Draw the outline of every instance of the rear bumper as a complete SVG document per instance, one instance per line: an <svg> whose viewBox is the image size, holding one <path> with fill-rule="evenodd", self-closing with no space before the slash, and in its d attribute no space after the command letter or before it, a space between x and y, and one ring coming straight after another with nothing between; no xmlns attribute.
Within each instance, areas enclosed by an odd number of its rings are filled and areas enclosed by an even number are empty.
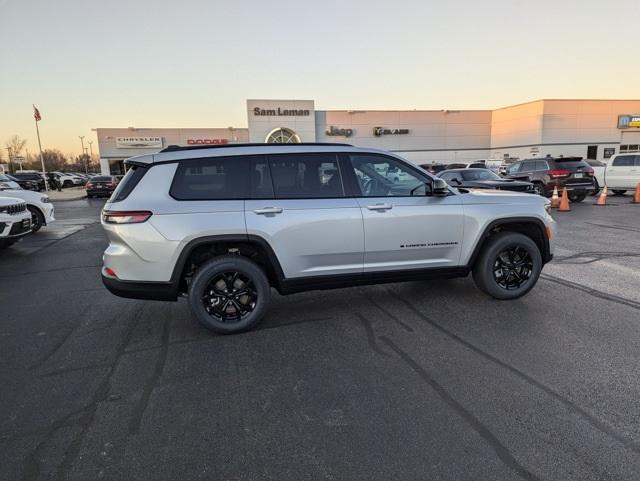
<svg viewBox="0 0 640 481"><path fill-rule="evenodd" d="M101 275L104 286L114 295L125 298L148 300L173 301L177 301L177 290L172 282L153 282L131 281L125 281L115 278L106 276L103 271Z"/></svg>

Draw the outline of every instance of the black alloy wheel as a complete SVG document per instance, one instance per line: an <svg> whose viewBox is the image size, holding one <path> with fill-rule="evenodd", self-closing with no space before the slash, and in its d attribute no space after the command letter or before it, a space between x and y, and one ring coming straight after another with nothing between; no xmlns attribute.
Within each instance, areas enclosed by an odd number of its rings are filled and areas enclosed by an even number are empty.
<svg viewBox="0 0 640 481"><path fill-rule="evenodd" d="M537 182L533 183L533 189L535 192L537 194L544 197L546 194L543 184L539 183L540 182Z"/></svg>
<svg viewBox="0 0 640 481"><path fill-rule="evenodd" d="M516 245L508 248L499 253L495 260L493 267L493 275L496 282L500 287L506 290L514 290L519 288L530 279L533 271L533 260L527 249L521 246Z"/></svg>
<svg viewBox="0 0 640 481"><path fill-rule="evenodd" d="M31 233L35 233L40 230L44 223L44 217L42 213L36 208L28 205L28 210L30 211L31 217Z"/></svg>
<svg viewBox="0 0 640 481"><path fill-rule="evenodd" d="M205 310L215 319L224 323L234 323L240 321L251 313L255 309L258 299L258 295L252 280L248 276L236 271L222 272L212 278L205 288L205 290L202 300Z"/></svg>

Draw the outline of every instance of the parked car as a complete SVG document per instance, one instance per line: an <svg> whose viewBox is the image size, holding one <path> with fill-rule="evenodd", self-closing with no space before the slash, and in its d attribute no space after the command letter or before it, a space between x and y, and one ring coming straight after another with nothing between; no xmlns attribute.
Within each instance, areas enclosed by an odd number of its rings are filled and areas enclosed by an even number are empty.
<svg viewBox="0 0 640 481"><path fill-rule="evenodd" d="M420 167L430 173L435 174L442 171L447 169L447 165L439 163L435 163L429 164L425 163L419 165Z"/></svg>
<svg viewBox="0 0 640 481"><path fill-rule="evenodd" d="M608 159L605 171L605 182L608 188L612 190L614 194L621 195L630 190L634 190L640 181L640 154L617 154Z"/></svg>
<svg viewBox="0 0 640 481"><path fill-rule="evenodd" d="M522 192L534 193L533 186L531 182L503 178L491 171L485 168L468 168L464 169L455 169L442 171L436 175L443 179L450 185L454 187L487 189L506 190Z"/></svg>
<svg viewBox="0 0 640 481"><path fill-rule="evenodd" d="M31 217L25 203L17 199L0 196L0 249L8 247L19 240L23 237L31 232Z"/></svg>
<svg viewBox="0 0 640 481"><path fill-rule="evenodd" d="M59 172L55 172L51 173L56 177L57 180L63 188L67 187L80 186L85 184L85 180L79 177L72 174L65 173Z"/></svg>
<svg viewBox="0 0 640 481"><path fill-rule="evenodd" d="M555 186L560 190L566 186L569 198L572 202L580 202L584 200L588 192L594 191L594 170L580 157L547 157L540 159L526 159L515 162L508 167L505 176L507 178L530 181L539 195L550 196Z"/></svg>
<svg viewBox="0 0 640 481"><path fill-rule="evenodd" d="M95 176L88 181L85 186L86 188L87 197L89 198L101 196L110 196L113 192L117 185L117 179L113 176Z"/></svg>
<svg viewBox="0 0 640 481"><path fill-rule="evenodd" d="M30 191L19 188L4 189L0 188L0 196L7 198L14 198L24 202L31 216L31 228L34 233L41 229L44 226L49 224L55 220L54 215L54 207L48 196L38 192Z"/></svg>
<svg viewBox="0 0 640 481"><path fill-rule="evenodd" d="M442 277L472 276L480 290L498 299L515 299L532 290L544 264L552 258L555 223L550 214L550 200L517 192L459 191L395 154L341 144L246 144L215 147L169 147L156 154L138 156L124 161L130 169L103 208L101 222L110 243L103 255L102 281L109 291L123 297L176 301L178 295L187 294L193 314L205 326L217 332L230 333L251 329L267 312L271 286L284 295L307 290ZM383 173L401 170L397 180Z"/></svg>
<svg viewBox="0 0 640 481"><path fill-rule="evenodd" d="M21 189L21 186L14 180L5 174L0 174L0 190L7 189Z"/></svg>
<svg viewBox="0 0 640 481"><path fill-rule="evenodd" d="M598 160L590 159L585 159L585 162L593 169L594 173L594 188L590 195L597 195L600 190L605 184L605 175L606 163Z"/></svg>
<svg viewBox="0 0 640 481"><path fill-rule="evenodd" d="M40 173L21 172L17 172L13 174L12 173L12 177L16 178L18 183L21 181L29 181L37 183L37 190L40 191L45 190L45 184L44 179Z"/></svg>

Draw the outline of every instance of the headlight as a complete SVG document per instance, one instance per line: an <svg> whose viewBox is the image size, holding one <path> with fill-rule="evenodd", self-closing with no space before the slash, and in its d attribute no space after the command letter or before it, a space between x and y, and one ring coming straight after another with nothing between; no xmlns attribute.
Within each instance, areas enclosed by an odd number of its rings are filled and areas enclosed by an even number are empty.
<svg viewBox="0 0 640 481"><path fill-rule="evenodd" d="M49 203L51 202L48 196L42 196L40 200L43 203Z"/></svg>

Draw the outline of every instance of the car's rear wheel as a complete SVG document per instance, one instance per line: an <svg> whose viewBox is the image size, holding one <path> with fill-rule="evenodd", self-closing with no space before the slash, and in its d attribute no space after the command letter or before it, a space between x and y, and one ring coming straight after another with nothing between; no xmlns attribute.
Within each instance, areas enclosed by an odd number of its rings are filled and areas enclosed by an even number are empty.
<svg viewBox="0 0 640 481"><path fill-rule="evenodd" d="M32 233L35 233L41 229L45 222L44 217L40 210L31 206L27 206L31 214L31 229Z"/></svg>
<svg viewBox="0 0 640 481"><path fill-rule="evenodd" d="M212 331L225 334L242 332L253 328L262 318L266 312L270 301L270 288L268 280L262 269L252 261L239 255L228 255L214 258L202 265L197 271L190 285L189 292L189 300L192 311L200 323Z"/></svg>
<svg viewBox="0 0 640 481"><path fill-rule="evenodd" d="M571 202L578 203L583 201L586 197L587 193L582 191L580 192L569 192L568 197Z"/></svg>
<svg viewBox="0 0 640 481"><path fill-rule="evenodd" d="M542 268L542 258L539 248L532 239L522 234L514 232L501 232L490 237L486 242L473 268L473 278L479 289L494 298L503 300L519 298L529 292L537 282Z"/></svg>
<svg viewBox="0 0 640 481"><path fill-rule="evenodd" d="M595 196L600 192L600 188L599 184L597 180L594 180L594 185L593 189L590 194L591 196Z"/></svg>
<svg viewBox="0 0 640 481"><path fill-rule="evenodd" d="M541 196L546 196L546 194L543 183L538 182L534 182L533 185L533 189L535 193Z"/></svg>
<svg viewBox="0 0 640 481"><path fill-rule="evenodd" d="M615 195L620 196L624 195L626 194L626 190L613 189L612 191Z"/></svg>

